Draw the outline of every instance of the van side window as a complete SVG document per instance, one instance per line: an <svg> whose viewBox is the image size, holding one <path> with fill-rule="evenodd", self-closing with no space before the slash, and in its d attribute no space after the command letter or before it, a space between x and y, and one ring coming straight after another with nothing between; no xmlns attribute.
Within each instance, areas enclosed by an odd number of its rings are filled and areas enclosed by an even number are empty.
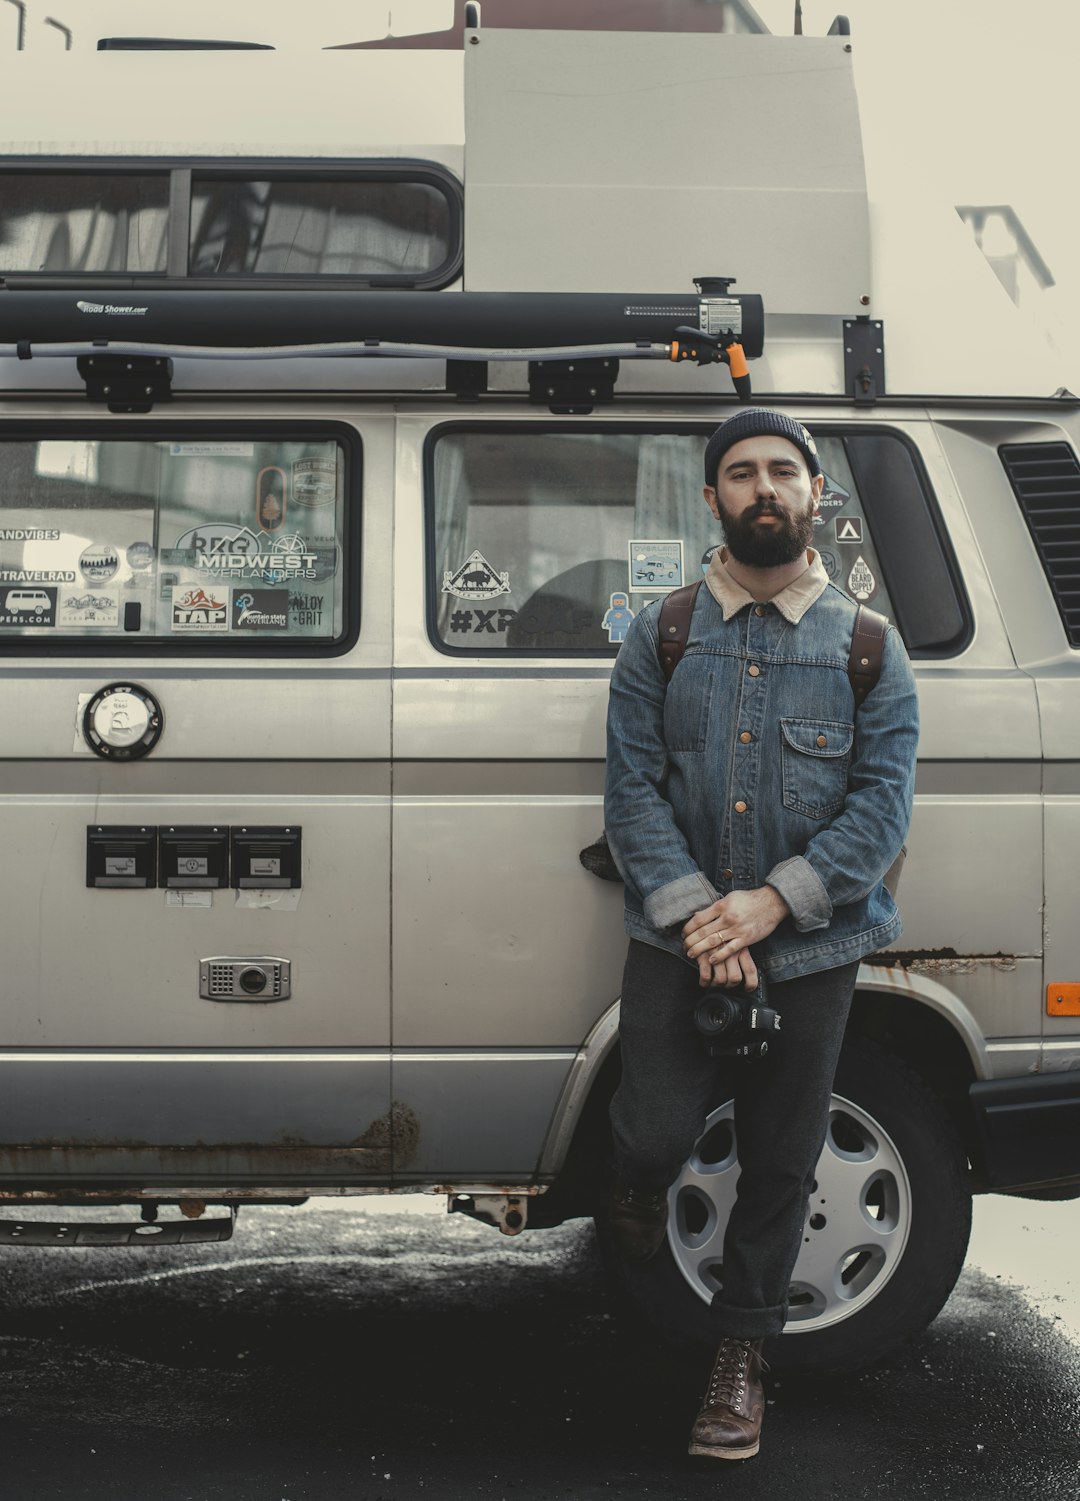
<svg viewBox="0 0 1080 1501"><path fill-rule="evenodd" d="M358 601L345 595L345 560L352 544L346 528L346 497L358 480L359 446L353 434L331 434L322 429L281 435L245 430L173 428L154 437L93 437L73 426L17 435L0 432L0 650L94 652L138 649L280 653L343 650L355 630Z"/></svg>
<svg viewBox="0 0 1080 1501"><path fill-rule="evenodd" d="M440 163L402 158L292 161L240 160L231 163L150 159L109 162L52 160L48 165L8 158L0 169L0 276L68 278L122 274L152 281L229 278L250 283L331 281L337 285L436 288L455 280L462 262L462 189L459 181Z"/></svg>
<svg viewBox="0 0 1080 1501"><path fill-rule="evenodd" d="M448 424L429 433L425 467L428 516L429 618L432 640L444 652L608 655L618 649L630 620L646 602L702 577L723 537L702 496L704 447L710 428L697 426L655 428L498 424ZM915 654L948 650L963 634L965 616L934 521L928 488L900 435L884 432L845 434L816 427L825 483L812 542L835 585L895 621Z"/></svg>
<svg viewBox="0 0 1080 1501"><path fill-rule="evenodd" d="M1064 441L1001 445L999 454L1026 521L1055 600L1070 647L1080 647L1080 462L1072 446Z"/></svg>

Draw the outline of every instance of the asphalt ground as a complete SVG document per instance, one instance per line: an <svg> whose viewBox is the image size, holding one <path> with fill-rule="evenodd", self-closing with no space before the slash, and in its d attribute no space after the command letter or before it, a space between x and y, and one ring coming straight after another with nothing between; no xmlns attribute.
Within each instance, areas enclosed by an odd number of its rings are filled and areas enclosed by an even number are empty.
<svg viewBox="0 0 1080 1501"><path fill-rule="evenodd" d="M431 1201L317 1201L301 1209L245 1210L231 1243L190 1248L4 1249L0 1322L0 1496L73 1501L422 1501L426 1498L556 1498L667 1497L800 1498L1065 1501L1080 1496L1080 1362L1071 1294L1054 1291L1055 1255L1070 1265L1079 1207L995 1200L1003 1225L1030 1221L1028 1250L1018 1241L1015 1265L1039 1264L1040 1288L1028 1293L1001 1268L1002 1234L984 1234L983 1267L970 1263L945 1311L919 1341L875 1369L841 1380L785 1376L771 1382L761 1455L738 1465L689 1459L684 1446L710 1361L658 1345L625 1324L609 1304L591 1227L584 1221L511 1239L461 1216L437 1215Z"/></svg>

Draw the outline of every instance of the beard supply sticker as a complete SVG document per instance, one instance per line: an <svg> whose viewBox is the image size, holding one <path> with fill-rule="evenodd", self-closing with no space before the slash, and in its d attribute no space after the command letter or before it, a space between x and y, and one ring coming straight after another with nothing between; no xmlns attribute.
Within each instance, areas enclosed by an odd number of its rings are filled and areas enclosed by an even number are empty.
<svg viewBox="0 0 1080 1501"><path fill-rule="evenodd" d="M876 592L877 584L874 574L860 554L853 566L848 577L848 593L861 602L867 602Z"/></svg>

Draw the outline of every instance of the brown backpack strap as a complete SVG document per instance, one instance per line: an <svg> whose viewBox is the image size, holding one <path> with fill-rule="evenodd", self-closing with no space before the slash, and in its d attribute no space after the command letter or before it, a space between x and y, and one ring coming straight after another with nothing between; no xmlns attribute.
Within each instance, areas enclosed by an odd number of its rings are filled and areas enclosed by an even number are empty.
<svg viewBox="0 0 1080 1501"><path fill-rule="evenodd" d="M666 596L661 608L658 624L658 654L666 682L670 683L673 673L681 660L688 640L692 615L701 584L700 580L696 583L678 588Z"/></svg>
<svg viewBox="0 0 1080 1501"><path fill-rule="evenodd" d="M854 696L856 710L860 707L866 696L879 680L882 666L884 645L888 622L885 616L865 606L859 606L854 625L848 664L848 674Z"/></svg>

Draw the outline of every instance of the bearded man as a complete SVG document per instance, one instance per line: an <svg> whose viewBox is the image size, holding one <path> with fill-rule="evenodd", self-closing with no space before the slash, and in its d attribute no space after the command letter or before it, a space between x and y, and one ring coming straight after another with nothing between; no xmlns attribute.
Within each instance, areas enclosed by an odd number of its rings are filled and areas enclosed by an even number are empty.
<svg viewBox="0 0 1080 1501"><path fill-rule="evenodd" d="M918 730L916 690L903 643L890 625L885 636L880 676L856 712L848 664L857 607L830 579L810 544L823 478L814 439L802 424L779 412L751 406L731 417L708 439L704 497L726 534L695 603L684 655L668 685L658 659L658 603L639 611L620 650L611 681L605 819L608 838L626 886L625 924L630 940L621 999L622 1080L611 1105L615 1175L607 1222L616 1251L631 1262L654 1256L666 1237L669 1190L717 1101L718 1061L707 1053L692 1018L704 986L756 989L760 967L783 1025L765 1056L735 1063L735 1126L741 1175L724 1242L719 1291L702 1311L720 1348L691 1436L690 1453L729 1461L757 1454L764 1408L762 1342L781 1333L859 962L900 935L900 917L882 878L901 850L911 812Z"/></svg>

